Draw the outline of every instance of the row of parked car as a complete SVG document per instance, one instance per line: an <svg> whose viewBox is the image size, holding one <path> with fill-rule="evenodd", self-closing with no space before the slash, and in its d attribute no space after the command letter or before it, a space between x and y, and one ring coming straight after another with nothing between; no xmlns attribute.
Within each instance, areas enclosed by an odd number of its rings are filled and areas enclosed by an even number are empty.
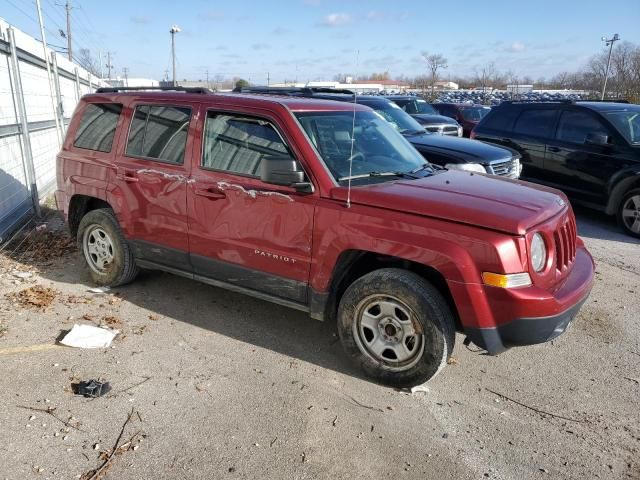
<svg viewBox="0 0 640 480"><path fill-rule="evenodd" d="M621 104L547 103L506 103L490 110L471 133L482 141L429 132L408 112L403 100L310 89L262 89L226 94L177 87L158 91L113 87L83 97L75 111L57 161L57 204L63 211L95 284L117 286L132 282L141 268L165 271L306 312L314 319L336 322L343 349L371 379L400 388L428 381L445 366L453 350L456 330L492 355L514 346L546 342L563 333L588 297L594 276L594 262L577 233L574 214L566 196L560 190L513 180L521 174L537 181L562 187L561 178L574 178L577 171L585 182L609 193L608 209L620 210L631 234L640 220L640 173L638 169L639 107Z"/></svg>
<svg viewBox="0 0 640 480"><path fill-rule="evenodd" d="M356 96L346 90L336 94L326 89L248 87L244 92L302 96L352 102L367 105L394 125L429 162L451 169L456 169L523 179L561 189L574 201L617 216L619 223L629 235L640 236L640 106L613 102L577 102L569 99L536 101L503 101L495 107L462 103L430 103L414 95ZM482 142L457 138L463 135Z"/></svg>
<svg viewBox="0 0 640 480"><path fill-rule="evenodd" d="M483 91L482 89L466 90L445 90L437 92L437 97L433 103L478 104L492 106L497 105L504 101L563 101L568 100L579 101L584 99L582 95L568 91L525 91L513 92L488 88ZM387 91L383 91L377 92L368 92L364 95L374 95L390 96L399 95L417 98L421 98L421 94L415 91L409 92Z"/></svg>

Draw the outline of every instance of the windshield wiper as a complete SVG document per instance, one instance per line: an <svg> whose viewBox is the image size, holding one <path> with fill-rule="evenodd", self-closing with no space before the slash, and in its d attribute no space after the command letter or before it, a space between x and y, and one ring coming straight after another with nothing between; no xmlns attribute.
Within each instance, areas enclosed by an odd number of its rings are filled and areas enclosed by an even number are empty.
<svg viewBox="0 0 640 480"><path fill-rule="evenodd" d="M410 174L414 174L420 171L425 170L428 168L432 170L434 172L437 166L433 164L428 163L424 163L424 164L417 168L409 172Z"/></svg>
<svg viewBox="0 0 640 480"><path fill-rule="evenodd" d="M338 181L342 181L349 180L365 178L378 177L392 176L410 178L414 179L419 178L413 175L414 172L379 172L374 171L363 174L354 175L338 178Z"/></svg>

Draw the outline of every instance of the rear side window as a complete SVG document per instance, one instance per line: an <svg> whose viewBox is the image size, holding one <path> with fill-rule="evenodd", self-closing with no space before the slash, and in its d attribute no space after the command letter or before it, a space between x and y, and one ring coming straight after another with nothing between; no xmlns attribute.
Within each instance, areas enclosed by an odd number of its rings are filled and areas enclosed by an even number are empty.
<svg viewBox="0 0 640 480"><path fill-rule="evenodd" d="M114 137L118 120L122 110L122 105L114 103L93 103L87 105L83 113L74 141L74 147L107 153L111 152Z"/></svg>
<svg viewBox="0 0 640 480"><path fill-rule="evenodd" d="M184 160L184 154L191 113L191 109L186 107L139 105L135 110L130 129L126 152L127 155L142 157L172 163L181 164Z"/></svg>
<svg viewBox="0 0 640 480"><path fill-rule="evenodd" d="M205 128L202 167L245 175L257 176L261 159L266 156L291 156L288 148L273 125L268 121L251 117L239 116L208 111Z"/></svg>
<svg viewBox="0 0 640 480"><path fill-rule="evenodd" d="M557 139L563 141L580 144L584 143L588 134L593 133L608 135L608 131L598 119L584 112L578 111L564 111L561 115L556 134Z"/></svg>
<svg viewBox="0 0 640 480"><path fill-rule="evenodd" d="M517 119L513 129L514 133L537 137L548 138L552 137L552 131L556 114L556 111L552 109L529 109L523 111Z"/></svg>
<svg viewBox="0 0 640 480"><path fill-rule="evenodd" d="M488 114L481 120L480 127L500 131L510 131L515 115L514 109L508 109L497 107L490 110Z"/></svg>

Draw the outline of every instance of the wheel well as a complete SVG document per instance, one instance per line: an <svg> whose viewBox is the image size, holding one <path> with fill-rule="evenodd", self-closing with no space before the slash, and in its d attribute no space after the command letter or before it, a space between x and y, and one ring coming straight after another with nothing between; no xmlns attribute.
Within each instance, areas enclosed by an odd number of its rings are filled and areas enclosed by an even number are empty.
<svg viewBox="0 0 640 480"><path fill-rule="evenodd" d="M447 302L456 320L456 329L460 328L459 318L456 306L446 281L442 274L434 268L420 263L392 256L363 251L349 250L341 254L335 267L326 311L327 317L330 321L335 320L340 299L348 287L357 279L373 271L383 268L397 268L406 270L416 273L437 288Z"/></svg>
<svg viewBox="0 0 640 480"><path fill-rule="evenodd" d="M82 218L90 211L102 208L111 208L110 204L102 199L83 195L74 195L70 200L68 216L68 223L71 234L74 238L76 237L79 225Z"/></svg>
<svg viewBox="0 0 640 480"><path fill-rule="evenodd" d="M619 206L627 192L636 188L640 188L640 175L637 175L620 181L613 189L611 193L607 204L606 211L607 214L612 215L616 214Z"/></svg>

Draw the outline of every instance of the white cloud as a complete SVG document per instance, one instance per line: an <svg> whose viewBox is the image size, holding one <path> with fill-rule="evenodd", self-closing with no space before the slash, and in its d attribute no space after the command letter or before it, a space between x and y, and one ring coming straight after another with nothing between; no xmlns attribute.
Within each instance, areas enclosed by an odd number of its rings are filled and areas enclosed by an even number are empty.
<svg viewBox="0 0 640 480"><path fill-rule="evenodd" d="M526 48L524 44L520 42L516 41L515 43L514 41L508 49L508 51L515 52L521 52L525 50Z"/></svg>
<svg viewBox="0 0 640 480"><path fill-rule="evenodd" d="M342 26L347 24L351 22L351 15L344 13L332 13L327 15L321 20L320 24L325 26L332 27Z"/></svg>

